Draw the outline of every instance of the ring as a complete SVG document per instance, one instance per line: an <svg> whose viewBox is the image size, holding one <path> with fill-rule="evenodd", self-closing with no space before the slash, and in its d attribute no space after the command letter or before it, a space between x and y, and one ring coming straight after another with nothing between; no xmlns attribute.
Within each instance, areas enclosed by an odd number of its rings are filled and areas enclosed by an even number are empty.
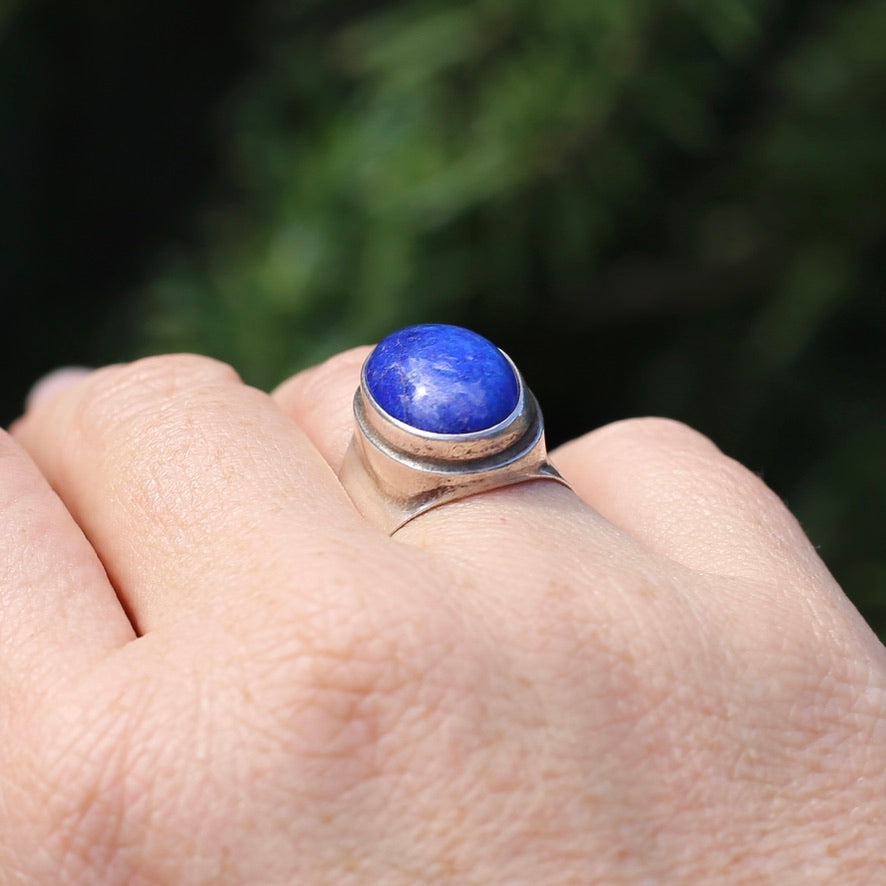
<svg viewBox="0 0 886 886"><path fill-rule="evenodd" d="M429 509L478 493L531 480L551 480L568 485L547 459L542 416L536 400L510 358L482 335L460 327L441 324L426 324L404 328L384 338L365 361L354 400L355 430L338 477L357 508L366 518L390 534Z"/></svg>

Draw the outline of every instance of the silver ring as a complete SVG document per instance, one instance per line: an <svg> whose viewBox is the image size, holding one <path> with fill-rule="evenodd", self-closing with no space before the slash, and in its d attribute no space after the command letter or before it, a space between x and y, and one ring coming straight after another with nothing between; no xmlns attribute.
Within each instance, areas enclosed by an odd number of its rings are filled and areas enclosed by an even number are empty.
<svg viewBox="0 0 886 886"><path fill-rule="evenodd" d="M338 477L360 513L390 535L423 512L478 493L532 480L551 480L568 485L547 459L542 415L537 402L510 357L475 332L441 324L426 324L397 331L383 340L364 363L354 401L355 430Z"/></svg>

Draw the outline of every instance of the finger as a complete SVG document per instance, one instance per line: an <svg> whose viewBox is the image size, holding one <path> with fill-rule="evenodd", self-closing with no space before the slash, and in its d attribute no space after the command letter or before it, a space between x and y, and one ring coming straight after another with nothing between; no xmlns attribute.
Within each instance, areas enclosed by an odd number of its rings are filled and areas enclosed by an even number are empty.
<svg viewBox="0 0 886 886"><path fill-rule="evenodd" d="M276 388L271 395L281 407L304 431L334 471L338 473L354 429L353 398L360 381L361 367L372 350L370 346L361 346L341 353L319 365L296 374Z"/></svg>
<svg viewBox="0 0 886 886"><path fill-rule="evenodd" d="M0 430L0 626L0 709L5 709L11 692L24 697L33 686L60 680L135 638L135 634L93 548L31 459L10 436Z"/></svg>
<svg viewBox="0 0 886 886"><path fill-rule="evenodd" d="M707 437L676 421L652 418L628 420L605 426L559 448L553 455L554 462L579 496L613 523L620 526L649 547L693 569L728 575L771 580L796 580L800 574L820 579L828 574L799 525L781 501L757 476L721 452Z"/></svg>
<svg viewBox="0 0 886 886"><path fill-rule="evenodd" d="M626 559L623 547L633 543L591 510L567 488L547 481L532 482L476 495L427 512L397 531L396 539L423 548L457 554L459 558L489 564L489 551L496 551L496 562L512 562L519 571L526 562L544 568L552 549L587 551L589 543L599 547L601 557L611 557L608 546L614 543L623 563L637 555L635 550ZM338 355L315 367L302 371L279 386L272 395L305 432L335 471L339 470L354 430L353 398L360 381L360 370L372 348L360 347Z"/></svg>
<svg viewBox="0 0 886 886"><path fill-rule="evenodd" d="M233 605L256 605L256 595L292 592L293 564L298 563L298 580L309 576L313 555L339 545L345 532L353 551L358 554L365 525L358 519L330 469L307 438L266 395L243 384L229 367L205 358L183 355L154 358L102 370L38 403L16 427L16 433L90 538L141 632L190 612L220 611ZM223 573L228 596L219 596ZM287 575L281 588L281 568Z"/></svg>

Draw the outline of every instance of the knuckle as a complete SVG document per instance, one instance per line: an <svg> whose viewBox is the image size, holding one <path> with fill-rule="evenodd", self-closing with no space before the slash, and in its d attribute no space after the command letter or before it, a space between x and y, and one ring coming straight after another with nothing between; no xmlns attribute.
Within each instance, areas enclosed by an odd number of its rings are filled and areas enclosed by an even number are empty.
<svg viewBox="0 0 886 886"><path fill-rule="evenodd" d="M360 369L371 349L367 347L359 347L338 354L316 366L297 374L282 384L275 393L285 401L302 404L309 409L313 404L325 402L329 389L345 383L356 385Z"/></svg>
<svg viewBox="0 0 886 886"><path fill-rule="evenodd" d="M84 452L92 454L103 469L114 471L125 470L134 506L165 513L171 497L182 497L182 506L200 499L197 491L189 486L185 466L215 457L212 445L213 436L205 428L224 426L216 418L227 414L231 389L240 379L230 367L209 358L186 354L145 358L130 364L99 369L79 391L78 398L65 404L66 413L60 416L67 438L66 445L55 449L54 468L61 482L79 482Z"/></svg>
<svg viewBox="0 0 886 886"><path fill-rule="evenodd" d="M169 401L205 388L238 381L238 376L232 368L211 358L189 354L178 354L148 357L129 364L107 368L94 374L86 393L86 402L81 405L80 414L100 424L111 420L118 421L121 415L160 402Z"/></svg>
<svg viewBox="0 0 886 886"><path fill-rule="evenodd" d="M156 380L172 385L181 382L189 383L202 380L236 380L238 376L233 368L223 362L207 356L193 353L178 353L148 356L117 368L126 377L127 373L137 382L144 381L149 382Z"/></svg>
<svg viewBox="0 0 886 886"><path fill-rule="evenodd" d="M149 357L125 365L108 367L94 373L82 390L81 399L73 406L72 431L90 443L99 443L111 436L116 439L121 428L131 428L132 424L153 427L169 416L171 408L194 402L215 389L238 382L239 378L233 369L218 361L198 355L180 354Z"/></svg>
<svg viewBox="0 0 886 886"><path fill-rule="evenodd" d="M334 355L315 368L318 378L338 377L344 375L350 377L361 368L372 348L368 346L359 346Z"/></svg>
<svg viewBox="0 0 886 886"><path fill-rule="evenodd" d="M616 436L628 442L634 441L644 445L650 441L675 445L703 446L712 449L717 449L712 441L705 435L681 421L672 418L650 416L637 418L625 419L613 423L600 430L608 436Z"/></svg>

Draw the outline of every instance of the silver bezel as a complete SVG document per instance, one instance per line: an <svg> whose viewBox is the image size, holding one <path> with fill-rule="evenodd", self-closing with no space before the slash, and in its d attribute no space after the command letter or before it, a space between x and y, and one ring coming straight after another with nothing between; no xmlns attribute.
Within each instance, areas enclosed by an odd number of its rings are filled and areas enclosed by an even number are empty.
<svg viewBox="0 0 886 886"><path fill-rule="evenodd" d="M565 482L547 460L542 417L537 402L508 355L502 352L515 374L519 386L518 402L509 417L490 428L465 434L442 434L411 427L388 414L373 398L366 383L364 362L360 386L353 397L356 429L339 475L340 480L361 513L390 534L421 513L445 503L484 491L533 479L549 479Z"/></svg>

